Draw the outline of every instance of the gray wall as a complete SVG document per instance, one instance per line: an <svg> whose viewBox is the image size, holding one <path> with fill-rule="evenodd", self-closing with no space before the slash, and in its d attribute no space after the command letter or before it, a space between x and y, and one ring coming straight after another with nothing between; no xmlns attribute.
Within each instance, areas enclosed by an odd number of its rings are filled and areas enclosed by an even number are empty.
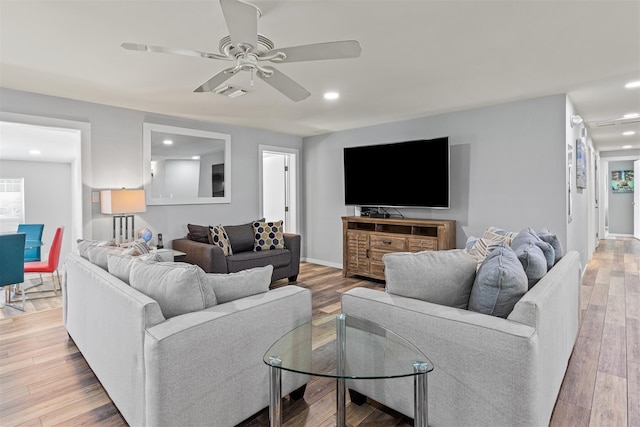
<svg viewBox="0 0 640 427"><path fill-rule="evenodd" d="M90 170L89 176L83 183L83 187L95 190L114 188L140 188L142 184L142 124L146 121L162 124L231 134L232 174L231 204L167 206L147 206L147 212L136 215L136 229L146 226L155 234L162 232L166 246L172 239L186 235L186 224L191 223L207 225L243 223L259 217L258 168L258 144L298 149L302 152L302 138L291 135L235 126L189 120L97 104L0 88L1 111L12 113L89 122L91 126L91 154L89 162L83 162L82 167ZM83 220L89 227L92 238L101 239L110 237L112 228L111 217L100 213L99 203L92 203L91 215Z"/></svg>
<svg viewBox="0 0 640 427"><path fill-rule="evenodd" d="M608 183L607 187L609 192L608 199L609 200L608 217L609 233L616 234L624 234L633 235L634 230L633 217L633 193L613 193L611 186L611 171L634 170L634 165L632 160L628 161L611 161L608 163L609 167L608 172Z"/></svg>
<svg viewBox="0 0 640 427"><path fill-rule="evenodd" d="M451 146L451 210L417 209L399 209L405 217L449 219L456 219L457 247L462 247L469 236L481 236L486 228L491 225L511 230L520 230L526 227L545 227L556 233L567 248L566 186L566 147L567 99L565 95L556 95L536 99L368 127L305 138L304 163L306 181L303 193L305 199L306 225L305 233L307 258L337 266L342 264L342 239L341 216L354 214L353 208L345 206L342 163L344 147L448 136Z"/></svg>
<svg viewBox="0 0 640 427"><path fill-rule="evenodd" d="M72 187L71 180L71 163L34 162L1 160L0 165L0 175L4 178L24 178L25 204L25 223L33 223L44 224L43 239L44 245L41 250L42 261L47 259L56 228L61 226L65 228L61 253L61 262L71 249L71 191Z"/></svg>

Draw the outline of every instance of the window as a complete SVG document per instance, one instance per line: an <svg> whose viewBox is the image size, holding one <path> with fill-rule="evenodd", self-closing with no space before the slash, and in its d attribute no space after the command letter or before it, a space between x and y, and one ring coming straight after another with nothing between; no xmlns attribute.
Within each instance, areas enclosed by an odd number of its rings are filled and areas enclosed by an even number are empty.
<svg viewBox="0 0 640 427"><path fill-rule="evenodd" d="M25 216L24 209L24 178L0 178L0 232L16 232L19 223L24 223Z"/></svg>

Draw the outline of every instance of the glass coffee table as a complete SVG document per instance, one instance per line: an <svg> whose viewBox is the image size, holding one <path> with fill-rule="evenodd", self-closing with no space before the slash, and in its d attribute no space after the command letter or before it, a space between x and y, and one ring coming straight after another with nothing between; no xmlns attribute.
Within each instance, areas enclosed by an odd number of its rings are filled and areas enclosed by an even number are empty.
<svg viewBox="0 0 640 427"><path fill-rule="evenodd" d="M306 323L287 333L271 346L262 359L270 368L270 426L275 427L282 426L281 370L314 376L330 377L336 379L336 426L342 427L346 426L345 401L345 379L372 380L380 380L410 376L414 376L414 427L427 427L427 373L433 370L433 365L422 352L405 339L377 324L361 318L341 314L320 325L315 321Z"/></svg>

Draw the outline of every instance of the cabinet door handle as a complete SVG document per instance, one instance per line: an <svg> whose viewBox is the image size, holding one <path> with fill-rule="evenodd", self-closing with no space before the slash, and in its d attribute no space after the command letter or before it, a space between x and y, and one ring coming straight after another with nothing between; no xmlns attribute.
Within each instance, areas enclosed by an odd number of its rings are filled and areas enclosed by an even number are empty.
<svg viewBox="0 0 640 427"><path fill-rule="evenodd" d="M369 258L369 249L367 249L366 252L366 258Z"/></svg>
<svg viewBox="0 0 640 427"><path fill-rule="evenodd" d="M383 240L383 242L382 240L383 244L389 245L393 242L392 241L388 240Z"/></svg>

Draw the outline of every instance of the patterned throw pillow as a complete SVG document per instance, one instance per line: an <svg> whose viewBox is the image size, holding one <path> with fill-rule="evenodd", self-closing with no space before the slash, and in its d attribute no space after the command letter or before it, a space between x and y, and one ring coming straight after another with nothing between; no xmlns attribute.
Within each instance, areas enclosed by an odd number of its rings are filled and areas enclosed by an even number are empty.
<svg viewBox="0 0 640 427"><path fill-rule="evenodd" d="M233 255L233 253L227 233L222 225L218 225L214 227L210 227L210 233L213 245L219 246L222 250L225 256Z"/></svg>
<svg viewBox="0 0 640 427"><path fill-rule="evenodd" d="M119 247L127 249L126 254L133 256L137 256L150 253L149 247L146 242L142 239L138 239L130 242L125 242L118 245Z"/></svg>
<svg viewBox="0 0 640 427"><path fill-rule="evenodd" d="M468 238L465 247L466 251L475 258L477 262L479 268L479 264L483 261L491 250L500 246L501 242L502 241L485 238L479 238L472 236Z"/></svg>
<svg viewBox="0 0 640 427"><path fill-rule="evenodd" d="M495 227L492 226L488 227L483 236L483 238L496 241L503 242L510 246L513 239L518 233L516 232L512 232L502 229Z"/></svg>
<svg viewBox="0 0 640 427"><path fill-rule="evenodd" d="M284 242L283 221L269 222L260 222L258 221L253 223L253 227L255 236L254 247L254 251L270 250L275 249L284 249Z"/></svg>

